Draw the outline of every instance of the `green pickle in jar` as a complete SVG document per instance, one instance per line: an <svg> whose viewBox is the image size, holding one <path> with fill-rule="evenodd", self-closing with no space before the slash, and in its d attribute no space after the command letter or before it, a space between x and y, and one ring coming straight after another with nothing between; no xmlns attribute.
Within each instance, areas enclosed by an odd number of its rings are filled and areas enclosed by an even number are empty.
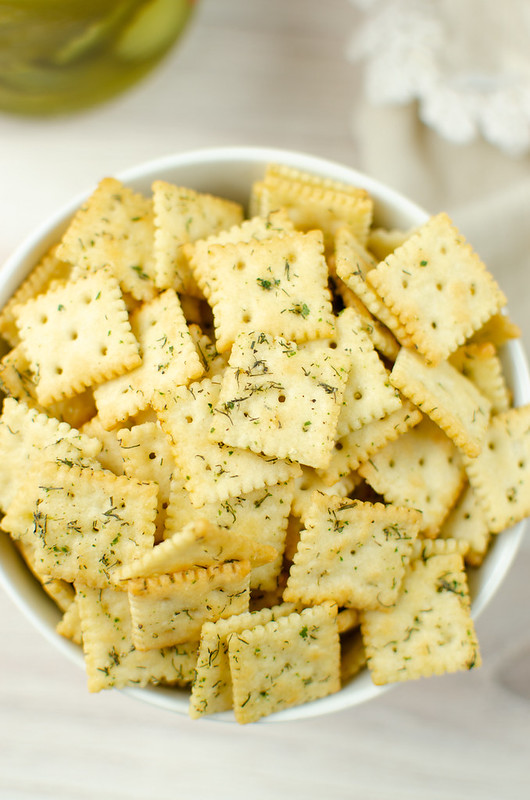
<svg viewBox="0 0 530 800"><path fill-rule="evenodd" d="M193 0L0 0L0 110L23 114L51 114L77 110L105 100L131 86L156 65L176 41L188 22L194 5Z"/></svg>

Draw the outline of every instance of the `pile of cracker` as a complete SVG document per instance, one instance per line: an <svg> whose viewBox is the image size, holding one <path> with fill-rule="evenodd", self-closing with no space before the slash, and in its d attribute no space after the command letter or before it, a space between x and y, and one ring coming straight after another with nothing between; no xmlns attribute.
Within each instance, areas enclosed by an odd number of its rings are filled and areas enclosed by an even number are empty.
<svg viewBox="0 0 530 800"><path fill-rule="evenodd" d="M520 332L503 312L506 299L482 261L443 212L410 232L376 227L372 197L361 189L272 164L251 188L248 211L234 201L157 180L148 198L112 178L103 179L55 244L0 313L0 333L8 345L0 364L0 379L5 396L0 423L0 502L3 530L14 539L29 567L64 613L57 631L83 646L89 690L152 684L190 687L191 717L232 709L241 724L336 692L367 665L376 685L479 666L480 655L470 610L467 570L482 564L493 536L530 514L530 406L514 408L498 350Z"/></svg>

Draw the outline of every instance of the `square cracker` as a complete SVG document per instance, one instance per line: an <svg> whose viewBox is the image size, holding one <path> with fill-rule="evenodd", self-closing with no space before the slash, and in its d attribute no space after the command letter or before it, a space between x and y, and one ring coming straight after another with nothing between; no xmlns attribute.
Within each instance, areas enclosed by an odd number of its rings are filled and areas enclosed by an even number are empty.
<svg viewBox="0 0 530 800"><path fill-rule="evenodd" d="M399 351L400 345L389 329L368 310L364 303L336 274L333 278L330 274L330 284L336 298L340 298L344 307L353 309L358 316L362 328L369 337L374 347L384 358L393 363Z"/></svg>
<svg viewBox="0 0 530 800"><path fill-rule="evenodd" d="M146 300L154 296L154 265L153 248L154 230L152 200L132 191L115 178L104 178L94 192L76 213L62 239L57 251L57 257L74 265L78 269L92 272L104 268L111 268L124 292L129 292L136 300Z"/></svg>
<svg viewBox="0 0 530 800"><path fill-rule="evenodd" d="M52 598L58 607L65 613L73 604L75 597L75 592L72 584L64 580L51 577L43 568L35 552L35 547L30 544L25 544L18 540L17 548L31 572L39 582L48 596Z"/></svg>
<svg viewBox="0 0 530 800"><path fill-rule="evenodd" d="M466 483L457 501L446 518L438 535L441 538L464 542L468 547L464 557L467 564L477 567L483 562L491 539L491 534L486 516L476 492L470 484Z"/></svg>
<svg viewBox="0 0 530 800"><path fill-rule="evenodd" d="M304 523L306 515L310 509L312 496L314 492L327 495L334 495L340 497L347 497L351 495L361 479L356 473L352 472L342 477L331 485L326 485L316 470L310 467L302 467L302 475L294 481L295 489L291 509L291 514L298 518Z"/></svg>
<svg viewBox="0 0 530 800"><path fill-rule="evenodd" d="M342 406L337 425L337 439L353 431L398 409L402 405L399 394L389 381L389 373L375 349L360 316L351 308L345 308L336 319L336 335L327 341L331 348L346 355L350 361L348 378L342 400ZM308 348L320 346L320 341L303 346Z"/></svg>
<svg viewBox="0 0 530 800"><path fill-rule="evenodd" d="M145 578L133 579L127 582L132 625L132 638L134 646L139 650L149 650L198 640L203 623L225 618L248 611L250 563L245 560L221 564L202 569L193 569Z"/></svg>
<svg viewBox="0 0 530 800"><path fill-rule="evenodd" d="M28 360L22 345L19 343L7 352L0 360L0 389L5 395L24 402L33 407L37 407L35 385ZM39 410L44 411L44 407L39 405Z"/></svg>
<svg viewBox="0 0 530 800"><path fill-rule="evenodd" d="M402 591L395 605L387 609L364 611L361 616L361 629L372 679L378 685L478 667L481 663L476 634L470 612L470 602L462 554L453 540L417 542L417 556L408 565Z"/></svg>
<svg viewBox="0 0 530 800"><path fill-rule="evenodd" d="M389 256L367 275L367 279L405 328L416 348L429 361L437 363L446 358L506 303L506 299L491 274L444 212L431 218Z"/></svg>
<svg viewBox="0 0 530 800"><path fill-rule="evenodd" d="M240 204L215 196L172 184L166 181L157 180L152 185L155 222L154 255L155 261L155 280L158 288L172 288L179 292L185 292L193 295L197 293L197 288L187 259L184 252L184 245L210 236L241 222L243 217L243 210Z"/></svg>
<svg viewBox="0 0 530 800"><path fill-rule="evenodd" d="M300 342L333 334L333 317L328 282L328 271L323 252L322 234L318 230L307 233L296 233L255 241L211 245L208 249L207 274L199 281L212 306L219 353L229 350L238 334L244 331L263 330L275 336L283 336Z"/></svg>
<svg viewBox="0 0 530 800"><path fill-rule="evenodd" d="M51 461L59 463L96 467L96 460L102 445L96 438L90 437L65 423L29 407L13 398L5 398L0 419L0 447L3 457L0 461L0 509L6 511L12 500L26 480L28 473L36 464Z"/></svg>
<svg viewBox="0 0 530 800"><path fill-rule="evenodd" d="M421 529L424 536L435 537L465 483L465 475L458 451L444 432L425 416L420 423L375 453L365 462L359 466L358 471L377 492L383 495L387 502L421 510L423 517Z"/></svg>
<svg viewBox="0 0 530 800"><path fill-rule="evenodd" d="M283 180L315 187L321 189L326 189L360 198L366 196L366 191L350 184L303 170L278 163L269 163L265 171L264 180L267 185L272 184L277 180Z"/></svg>
<svg viewBox="0 0 530 800"><path fill-rule="evenodd" d="M170 394L154 396L153 401L162 426L172 441L176 465L194 506L199 508L208 502L221 501L266 486L286 481L300 473L300 468L297 464L275 458L265 458L248 450L211 442L209 431L218 419L213 410L218 400L220 388L219 379L203 379L186 387L176 387Z"/></svg>
<svg viewBox="0 0 530 800"><path fill-rule="evenodd" d="M421 513L412 509L378 503L374 504L315 492L304 519L305 523L283 596L284 600L308 605L328 600L335 602L339 605L358 609L388 607L396 602L413 545L421 526Z"/></svg>
<svg viewBox="0 0 530 800"><path fill-rule="evenodd" d="M298 230L304 231L318 229L323 231L327 247L331 248L335 232L340 225L348 225L360 240L365 243L372 220L373 212L373 202L365 189L334 182L324 182L316 176L303 172L282 174L275 168L267 170L264 181L256 182L253 186L250 200L251 210L264 216L277 209L285 208Z"/></svg>
<svg viewBox="0 0 530 800"><path fill-rule="evenodd" d="M184 317L178 296L173 289L169 289L138 308L130 317L131 328L140 348L141 364L135 369L99 385L94 393L99 416L104 426L110 428L148 406L154 392L164 393L176 385L185 384L200 377L204 370Z"/></svg>
<svg viewBox="0 0 530 800"><path fill-rule="evenodd" d="M288 518L294 489L292 481L271 485L243 494L229 497L224 500L208 503L197 509L192 505L190 496L181 479L176 474L171 481L171 489L167 511L164 538L169 538L188 524L202 518L237 536L244 535L258 544L274 548L277 552L276 557L268 563L252 568L250 579L250 589L272 590L276 587L277 579L282 567L282 556L284 548Z"/></svg>
<svg viewBox="0 0 530 800"><path fill-rule="evenodd" d="M3 527L16 539L35 547L35 557L50 576L72 582L81 576L86 584L98 587L109 586L114 570L152 548L154 539L157 487L108 472L48 462L38 466L29 474L10 505L4 518Z"/></svg>
<svg viewBox="0 0 530 800"><path fill-rule="evenodd" d="M33 373L37 398L42 405L78 394L88 386L102 382L136 367L141 363L138 344L131 330L125 305L117 281L109 271L102 269L28 301L15 309L20 336Z"/></svg>
<svg viewBox="0 0 530 800"><path fill-rule="evenodd" d="M23 346L20 342L0 360L0 389L7 395L25 403L29 406L57 419L66 422L73 427L79 428L96 414L96 409L92 389L88 388L81 393L46 405L40 404L37 400L35 380Z"/></svg>
<svg viewBox="0 0 530 800"><path fill-rule="evenodd" d="M276 550L269 546L260 544L247 535L226 530L204 519L200 518L190 522L154 548L146 551L138 557L114 571L113 580L120 581L125 579L142 578L200 567L217 566L225 562L247 560L253 567L267 563L275 558Z"/></svg>
<svg viewBox="0 0 530 800"><path fill-rule="evenodd" d="M116 436L119 446L124 472L128 477L143 481L155 482L158 486L158 508L156 522L156 537L159 542L163 537L166 520L166 510L169 503L171 480L176 467L169 439L157 421L143 423L119 430Z"/></svg>
<svg viewBox="0 0 530 800"><path fill-rule="evenodd" d="M451 356L449 360L451 364L470 380L491 403L491 409L493 414L507 411L511 404L511 396L503 372L501 361L493 344L484 342L479 344L469 343L458 348Z"/></svg>
<svg viewBox="0 0 530 800"><path fill-rule="evenodd" d="M340 646L337 622L337 608L332 604L322 604L271 621L248 630L230 634L228 638L229 657L233 687L234 710L236 719L239 723L248 723L275 712L326 696L340 689Z"/></svg>
<svg viewBox="0 0 530 800"><path fill-rule="evenodd" d="M464 454L473 457L480 453L490 417L491 403L477 388L474 384L447 361L441 362L435 366L429 364L418 354L406 348L402 348L393 367L389 381L435 422Z"/></svg>
<svg viewBox="0 0 530 800"><path fill-rule="evenodd" d="M228 369L224 373L220 394L214 409L214 419L209 433L212 440L262 453L268 457L287 458L314 467L325 466L330 459L350 365L348 357L323 343L308 350L298 347L294 342L253 331L239 335L231 352Z"/></svg>
<svg viewBox="0 0 530 800"><path fill-rule="evenodd" d="M397 317L385 304L375 289L368 280L368 275L376 269L377 262L374 258L361 244L350 228L341 226L336 233L335 240L335 261L337 275L345 285L365 306L372 315L391 331L401 344L406 345L413 344L406 330Z"/></svg>
<svg viewBox="0 0 530 800"><path fill-rule="evenodd" d="M132 625L127 592L109 588L99 589L87 587L78 581L76 586L81 624L83 645L89 691L94 692L113 687L120 688L127 686L144 686L150 683L184 685L192 682L197 654L198 641L165 648L153 649L146 652L137 651L132 640Z"/></svg>
<svg viewBox="0 0 530 800"><path fill-rule="evenodd" d="M189 711L190 717L196 719L203 715L230 710L233 704L232 683L228 653L228 635L263 625L282 616L286 616L296 610L293 604L285 603L271 608L265 608L258 611L235 614L226 619L221 619L215 622L205 622L202 627L195 676L191 691Z"/></svg>
<svg viewBox="0 0 530 800"><path fill-rule="evenodd" d="M56 244L50 250L32 270L29 275L10 298L0 312L0 335L13 347L19 343L19 336L16 324L14 309L17 305L21 304L48 290L53 282L64 281L70 273L71 265L61 261L56 256Z"/></svg>
<svg viewBox="0 0 530 800"><path fill-rule="evenodd" d="M185 245L183 250L193 272L193 277L204 296L209 299L211 294L211 283L210 250L219 246L262 241L275 238L296 232L293 224L284 210L280 209L265 217L255 216L207 238Z"/></svg>
<svg viewBox="0 0 530 800"><path fill-rule="evenodd" d="M266 217L256 216L245 220L239 224L215 234L186 245L184 251L190 263L195 279L207 298L210 294L209 283L210 279L209 258L209 251L212 246L219 245L245 243L261 241L288 234L294 233L294 226L284 209L279 209Z"/></svg>
<svg viewBox="0 0 530 800"><path fill-rule="evenodd" d="M530 514L530 404L505 411L493 417L487 433L482 451L476 459L465 459L465 465L469 480L481 502L491 533L498 533L519 521Z"/></svg>
<svg viewBox="0 0 530 800"><path fill-rule="evenodd" d="M335 443L330 461L325 468L316 470L325 485L331 486L355 470L363 463L369 460L372 455L382 448L419 423L422 418L422 413L411 403L405 398L400 407L384 417L364 425L360 428L339 438Z"/></svg>

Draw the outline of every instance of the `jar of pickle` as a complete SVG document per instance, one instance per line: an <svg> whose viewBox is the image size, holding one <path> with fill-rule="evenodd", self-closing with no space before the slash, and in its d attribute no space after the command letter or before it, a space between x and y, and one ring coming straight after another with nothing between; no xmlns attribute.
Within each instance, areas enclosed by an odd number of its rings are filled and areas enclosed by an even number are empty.
<svg viewBox="0 0 530 800"><path fill-rule="evenodd" d="M77 110L103 101L131 86L152 69L176 42L189 20L192 12L193 0L0 0L0 110L22 114L44 115Z"/></svg>

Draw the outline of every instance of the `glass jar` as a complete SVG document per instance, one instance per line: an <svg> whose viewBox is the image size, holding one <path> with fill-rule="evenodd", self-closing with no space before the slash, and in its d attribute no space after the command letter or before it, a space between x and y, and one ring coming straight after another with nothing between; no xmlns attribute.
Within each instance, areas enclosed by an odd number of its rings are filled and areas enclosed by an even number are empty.
<svg viewBox="0 0 530 800"><path fill-rule="evenodd" d="M177 40L189 20L194 0L0 0L0 110L22 114L44 115L76 110L101 102L131 86L156 65Z"/></svg>

